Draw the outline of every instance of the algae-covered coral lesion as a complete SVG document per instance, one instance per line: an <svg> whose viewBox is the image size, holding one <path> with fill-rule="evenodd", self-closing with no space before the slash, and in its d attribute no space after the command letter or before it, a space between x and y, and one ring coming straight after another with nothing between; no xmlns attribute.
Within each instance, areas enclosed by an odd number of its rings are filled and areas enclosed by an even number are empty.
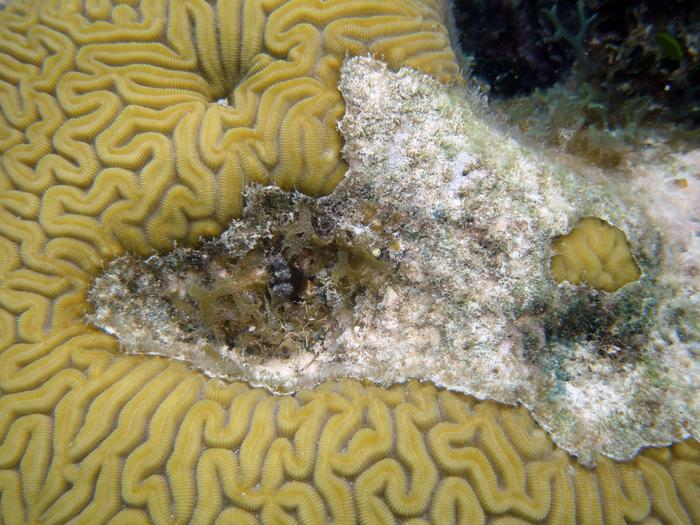
<svg viewBox="0 0 700 525"><path fill-rule="evenodd" d="M162 256L152 256L144 260L132 255L118 257L91 287L89 298L96 310L88 317L91 322L117 336L124 351L131 353L151 353L184 360L211 376L229 379L241 378L279 392L296 391L301 386L313 386L323 377L329 360L346 359L341 349L331 356L319 347L352 326L353 312L360 296L381 300L380 290L389 278L393 264L376 246L356 238L350 230L333 224L337 217L323 203L296 192L286 192L270 187L254 186L245 191L246 206L243 213L222 236L203 242L196 248L178 248Z"/></svg>
<svg viewBox="0 0 700 525"><path fill-rule="evenodd" d="M294 245L294 227L310 228L300 208L279 222L287 237L270 235L261 207L257 231L235 220L226 236L228 248L244 249L231 267L215 266L220 282L195 274L182 290L173 281L159 284L183 291L191 312L210 313L219 306L210 294L246 297L234 306L267 323L266 304L293 312L305 290L292 277L309 259L333 283L342 309L372 314L372 294L381 292L382 320L407 322L403 340L382 339L370 317L355 318L333 341L336 349L363 346L382 360L392 344L406 355L392 363L408 371L417 350L449 349L466 318L475 338L491 342L494 312L532 314L532 304L560 291L546 271L551 239L573 225L575 212L557 215L556 228L542 230L527 210L550 207L563 183L559 178L544 207L532 189L545 179L493 178L492 172L538 174L541 170L509 145L479 159L463 150L465 136L486 152L494 135L473 108L459 115L457 130L420 115L428 90L447 100L437 84L406 70L393 77L376 62L358 60L347 67L343 89L349 105L398 85L385 104L408 94L407 120L444 137L456 130L452 162L428 177L433 149L423 149L419 134L385 134L392 120L373 123L351 106L342 130L347 147L344 161L339 154L343 141L335 125L347 106L338 89L345 54L377 56L394 68L412 67L443 81L456 80L459 73L443 22L447 6L439 0L291 0L79 2L12 0L0 13L0 519L5 523L279 523L485 522L492 519L566 522L627 519L683 523L700 522L697 498L698 446L694 440L643 452L624 465L598 455L595 468L584 467L555 444L526 411L413 381L386 387L351 379L330 381L280 397L237 380L213 379L172 358L152 356L158 333L143 333L141 355L126 355L117 337L86 322L89 288L111 260L133 251L137 259L220 234L245 208L244 188L254 182L327 195L351 167L343 186L323 203L346 197L315 237ZM593 199L581 209L623 229L635 251L646 251L638 216ZM439 300L413 312L402 311L399 283L418 293L433 290ZM448 259L458 245L466 246L474 269L460 273L435 261L429 251ZM512 299L501 281L514 283L540 263L539 276ZM368 139L382 133L409 156L388 156ZM692 307L675 297L675 324L687 324ZM405 214L385 215L383 206L399 201L403 190ZM458 310L443 301L455 284L461 285ZM473 371L499 382L497 355L492 368ZM156 325L171 321L170 310L157 306ZM511 262L529 253L527 240L542 248L537 257ZM444 227L460 223L462 237L450 238ZM123 301L133 301L139 282L131 282ZM435 114L443 117L455 107L446 103ZM505 204L521 211L511 217L503 214ZM400 177L412 167L422 179ZM242 324L229 328L240 340Z"/></svg>

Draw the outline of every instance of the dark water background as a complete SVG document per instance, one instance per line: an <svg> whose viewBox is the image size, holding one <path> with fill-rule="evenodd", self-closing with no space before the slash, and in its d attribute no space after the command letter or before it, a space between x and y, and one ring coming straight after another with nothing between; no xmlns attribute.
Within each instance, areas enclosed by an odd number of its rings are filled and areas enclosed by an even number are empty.
<svg viewBox="0 0 700 525"><path fill-rule="evenodd" d="M528 96L537 90L544 91L562 83L598 109L586 113L587 124L612 128L673 122L687 130L697 130L700 120L700 2L689 0L631 2L622 0L559 1L551 0L453 0L454 11L461 47L471 62L473 74L487 84L491 97L506 98ZM642 104L644 112L637 110Z"/></svg>

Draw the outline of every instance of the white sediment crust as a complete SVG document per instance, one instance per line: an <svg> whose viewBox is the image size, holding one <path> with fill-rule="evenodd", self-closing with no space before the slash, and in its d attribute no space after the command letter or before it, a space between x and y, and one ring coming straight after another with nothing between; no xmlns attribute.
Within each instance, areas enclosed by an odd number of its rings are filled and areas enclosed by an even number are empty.
<svg viewBox="0 0 700 525"><path fill-rule="evenodd" d="M359 295L351 312L330 321L328 333L303 353L251 364L246 356L226 348L217 349L218 357L195 343L184 345L163 315L127 305L138 302L124 284L128 277L104 276L91 296L97 304L95 323L118 335L126 351L164 354L189 361L212 376L243 379L279 391L290 391L336 377L357 377L388 384L416 378L481 398L526 405L557 443L590 466L599 452L615 459L629 459L644 445L665 445L691 436L700 437L699 399L700 301L697 261L697 221L675 217L660 204L667 197L654 197L660 183L675 199L678 187L659 175L674 166L683 173L698 173L698 155L640 161L634 168L640 175L609 175L556 152L527 148L515 140L491 117L479 95L445 87L412 70L390 71L380 61L355 57L344 64L340 87L348 108L340 126L349 173L334 193L321 201L340 231L351 232L354 242L385 255L393 271L380 292ZM553 282L550 273L551 239L566 232L583 216L598 216L624 231L644 274L641 280L610 294ZM620 349L611 343L552 333L552 326L566 328L566 316L580 301L627 314L620 322L643 322L634 342ZM265 234L245 219L235 222L223 238L238 250L250 249ZM696 178L676 211L691 214L700 209ZM146 333L154 339L147 349L133 335ZM380 226L368 224L366 208L371 207ZM114 296L121 294L123 306L114 306ZM159 322L159 330L148 329L149 322ZM269 230L281 219L270 217Z"/></svg>

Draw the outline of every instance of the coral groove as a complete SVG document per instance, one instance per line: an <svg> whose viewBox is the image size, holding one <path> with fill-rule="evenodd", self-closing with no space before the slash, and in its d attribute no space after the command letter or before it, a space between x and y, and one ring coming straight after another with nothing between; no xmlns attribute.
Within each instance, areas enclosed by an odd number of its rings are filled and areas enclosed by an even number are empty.
<svg viewBox="0 0 700 525"><path fill-rule="evenodd" d="M508 520L591 521L654 520L671 523L700 522L698 491L700 452L695 441L645 453L626 466L602 459L593 472L577 465L536 428L524 410L483 403L416 383L384 389L347 380L281 398L239 383L223 384L163 358L121 356L116 339L85 324L87 287L106 261L129 250L143 255L218 233L241 209L241 188L252 180L315 194L329 193L344 173L335 121L344 111L336 85L345 53L381 55L392 67L412 66L448 81L458 72L442 21L444 4L436 0L233 0L213 2L184 0L66 1L12 1L0 13L0 440L0 518L3 523L321 523L460 522L478 523L493 515Z"/></svg>
<svg viewBox="0 0 700 525"><path fill-rule="evenodd" d="M638 280L641 272L632 255L630 247L622 231L595 217L586 217L579 220L569 233L554 240L552 246L554 253L551 262L552 273L557 282L569 281L573 284L585 283L596 289L613 292L626 284Z"/></svg>

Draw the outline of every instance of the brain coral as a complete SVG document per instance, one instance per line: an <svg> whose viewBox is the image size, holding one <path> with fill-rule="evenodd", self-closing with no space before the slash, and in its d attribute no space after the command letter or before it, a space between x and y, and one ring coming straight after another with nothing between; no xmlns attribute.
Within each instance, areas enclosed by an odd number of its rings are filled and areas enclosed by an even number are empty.
<svg viewBox="0 0 700 525"><path fill-rule="evenodd" d="M573 284L585 283L596 289L613 292L626 284L638 280L641 272L632 255L629 244L622 231L602 220L594 217L587 217L579 220L568 234L557 238L552 244L554 254L551 261L552 274L557 282L569 281Z"/></svg>
<svg viewBox="0 0 700 525"><path fill-rule="evenodd" d="M329 192L344 173L335 124L344 107L335 86L344 54L374 53L396 67L408 65L449 81L457 70L442 21L442 2L427 0L223 0L13 1L0 14L0 521L4 523L187 523L303 523L484 522L487 516L499 516L502 522L549 520L557 523L643 520L682 523L699 522L700 449L694 441L644 453L624 466L601 458L595 470L585 470L551 444L523 410L484 403L415 383L383 389L351 381L325 384L292 396L277 397L239 383L223 384L162 358L121 356L116 339L84 324L87 287L106 261L129 249L145 254L216 233L240 211L242 186L252 180L316 194Z"/></svg>

